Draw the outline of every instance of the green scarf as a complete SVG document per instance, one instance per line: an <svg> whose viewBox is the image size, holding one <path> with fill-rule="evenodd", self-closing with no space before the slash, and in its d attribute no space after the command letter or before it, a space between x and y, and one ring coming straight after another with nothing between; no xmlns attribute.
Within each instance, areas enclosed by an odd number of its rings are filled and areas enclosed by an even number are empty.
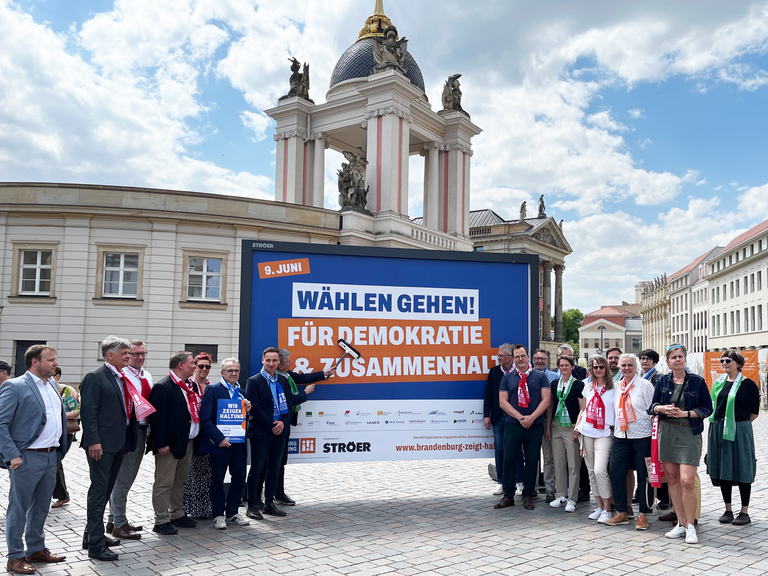
<svg viewBox="0 0 768 576"><path fill-rule="evenodd" d="M294 395L298 395L298 389L296 384L290 374L286 373L278 372L280 374L284 376L287 380L290 386L291 390ZM297 405L292 409L297 413L301 411L301 405Z"/></svg>
<svg viewBox="0 0 768 576"><path fill-rule="evenodd" d="M736 433L735 410L735 398L739 388L743 379L743 374L740 373L738 377L732 386L727 398L726 405L726 410L723 431L723 440L734 441ZM714 408L712 415L709 422L713 422L717 404L717 398L727 382L727 375L724 374L713 383L711 395Z"/></svg>
<svg viewBox="0 0 768 576"><path fill-rule="evenodd" d="M563 382L562 377L560 378L557 391L558 404L555 415L555 419L558 425L562 427L569 427L573 425L565 403L565 398L567 398L571 390L572 385L574 381L574 377L572 375L565 386L560 386Z"/></svg>

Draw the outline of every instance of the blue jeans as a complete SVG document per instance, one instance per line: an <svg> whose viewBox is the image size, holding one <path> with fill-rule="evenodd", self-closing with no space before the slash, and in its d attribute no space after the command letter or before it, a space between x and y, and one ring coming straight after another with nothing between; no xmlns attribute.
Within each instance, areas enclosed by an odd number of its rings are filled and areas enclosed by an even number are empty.
<svg viewBox="0 0 768 576"><path fill-rule="evenodd" d="M503 456L504 432L505 418L503 414L497 423L492 426L494 437L495 467L496 466L497 481L499 484L503 484Z"/></svg>

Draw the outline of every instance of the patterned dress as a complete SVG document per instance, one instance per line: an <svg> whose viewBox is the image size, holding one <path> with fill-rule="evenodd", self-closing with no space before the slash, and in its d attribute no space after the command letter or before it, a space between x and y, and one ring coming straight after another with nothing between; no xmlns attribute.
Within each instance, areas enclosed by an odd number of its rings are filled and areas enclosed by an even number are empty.
<svg viewBox="0 0 768 576"><path fill-rule="evenodd" d="M212 506L210 496L210 488L212 477L212 472L210 464L209 454L201 454L196 451L193 455L191 461L189 478L185 485L183 497L183 506L186 514L193 518L201 518L203 519L212 517ZM211 380L207 380L206 387L211 384ZM189 380L194 383L194 378ZM199 391L200 387L195 383Z"/></svg>

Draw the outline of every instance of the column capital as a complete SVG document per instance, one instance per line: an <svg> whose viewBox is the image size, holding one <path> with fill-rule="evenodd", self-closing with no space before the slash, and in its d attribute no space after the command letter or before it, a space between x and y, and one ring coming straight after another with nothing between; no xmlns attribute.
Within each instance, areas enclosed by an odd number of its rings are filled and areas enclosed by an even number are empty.
<svg viewBox="0 0 768 576"><path fill-rule="evenodd" d="M565 265L563 264L555 264L554 267L555 273L558 275L562 275L565 269Z"/></svg>
<svg viewBox="0 0 768 576"><path fill-rule="evenodd" d="M299 128L296 128L278 132L274 135L274 140L277 141L293 138L301 138L302 140L306 140L308 136L306 130Z"/></svg>
<svg viewBox="0 0 768 576"><path fill-rule="evenodd" d="M368 120L390 114L392 114L410 123L413 121L412 116L410 111L396 105L388 105L382 107L369 109L363 119Z"/></svg>
<svg viewBox="0 0 768 576"><path fill-rule="evenodd" d="M311 140L324 140L328 138L327 134L323 132L315 132L310 134L308 139Z"/></svg>
<svg viewBox="0 0 768 576"><path fill-rule="evenodd" d="M540 263L545 272L550 272L553 268L553 264L551 261L545 260L541 260Z"/></svg>
<svg viewBox="0 0 768 576"><path fill-rule="evenodd" d="M469 155L470 157L474 154L470 146L464 144L458 143L452 143L448 144L441 145L440 149L446 151L452 151L456 150Z"/></svg>
<svg viewBox="0 0 768 576"><path fill-rule="evenodd" d="M424 144L423 144L422 148L424 151L435 150L440 150L445 148L441 148L442 144L434 141L431 141Z"/></svg>

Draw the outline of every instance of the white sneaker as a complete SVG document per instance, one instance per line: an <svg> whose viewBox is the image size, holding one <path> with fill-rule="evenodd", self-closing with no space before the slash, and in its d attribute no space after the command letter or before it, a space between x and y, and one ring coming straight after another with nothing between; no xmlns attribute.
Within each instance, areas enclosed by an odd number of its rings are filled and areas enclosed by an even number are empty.
<svg viewBox="0 0 768 576"><path fill-rule="evenodd" d="M598 519L598 523L600 523L605 524L607 520L609 520L612 516L610 510L603 510Z"/></svg>
<svg viewBox="0 0 768 576"><path fill-rule="evenodd" d="M516 484L516 491L518 494L522 494L524 489L524 484L521 482Z"/></svg>
<svg viewBox="0 0 768 576"><path fill-rule="evenodd" d="M565 512L575 512L576 510L576 503L572 500L567 500L567 502L565 508Z"/></svg>
<svg viewBox="0 0 768 576"><path fill-rule="evenodd" d="M246 517L239 513L226 520L231 523L240 526L250 525L250 521Z"/></svg>
<svg viewBox="0 0 768 576"><path fill-rule="evenodd" d="M690 524L685 531L685 542L688 544L698 544L698 539L697 534L694 525Z"/></svg>
<svg viewBox="0 0 768 576"><path fill-rule="evenodd" d="M594 520L598 520L603 512L603 510L599 507L597 507L588 517L589 519Z"/></svg>
<svg viewBox="0 0 768 576"><path fill-rule="evenodd" d="M226 520L225 516L217 516L214 520L214 521L213 525L215 529L222 530L227 528Z"/></svg>
<svg viewBox="0 0 768 576"><path fill-rule="evenodd" d="M686 528L682 526L678 523L674 528L666 533L665 536L667 538L673 539L685 537L687 534ZM695 535L695 530L694 533Z"/></svg>
<svg viewBox="0 0 768 576"><path fill-rule="evenodd" d="M500 495L504 494L503 484L499 483L496 487L493 493L493 495Z"/></svg>
<svg viewBox="0 0 768 576"><path fill-rule="evenodd" d="M563 506L567 504L567 499L564 497L558 497L550 503L550 506L554 508L558 508Z"/></svg>

